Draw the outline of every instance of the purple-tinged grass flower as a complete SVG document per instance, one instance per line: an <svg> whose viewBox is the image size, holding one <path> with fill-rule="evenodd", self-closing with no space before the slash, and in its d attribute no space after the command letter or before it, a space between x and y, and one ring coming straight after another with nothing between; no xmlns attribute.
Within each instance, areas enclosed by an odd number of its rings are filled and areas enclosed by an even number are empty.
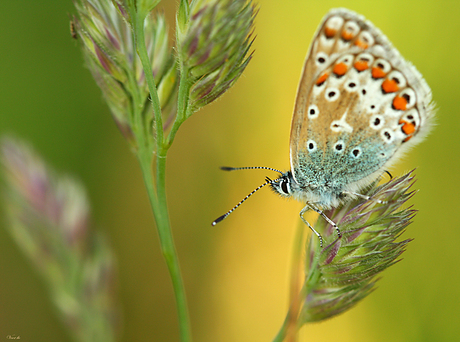
<svg viewBox="0 0 460 342"><path fill-rule="evenodd" d="M48 286L54 303L60 312L61 317L75 337L76 341L94 342L99 341L115 341L118 323L118 312L116 308L114 291L116 280L114 260L111 250L103 236L89 230L89 206L84 189L74 180L69 177L58 176L46 166L44 162L26 145L10 139L3 139L1 146L1 160L4 171L5 181L3 194L9 231L17 244L40 273Z"/></svg>
<svg viewBox="0 0 460 342"><path fill-rule="evenodd" d="M81 40L86 63L101 90L112 112L114 118L121 131L128 140L133 142L134 111L140 111L145 117L145 126L151 128L153 124L153 116L149 98L150 94L143 69L134 44L132 30L125 5L123 1L99 0L79 0L75 3L78 13L78 19L74 20L75 32ZM159 98L165 112L165 116L169 115L169 109L171 101L177 91L176 81L177 75L173 55L169 46L168 29L162 13L154 16L149 15L145 18L144 25L145 41L156 87L162 89ZM139 5L154 6L152 1L140 1Z"/></svg>
<svg viewBox="0 0 460 342"><path fill-rule="evenodd" d="M320 217L314 228L321 232L325 242L325 248L320 248L317 239L311 239L307 249L307 274L304 286L304 297L299 319L300 324L324 320L341 313L350 308L373 291L377 276L385 269L399 261L398 257L403 253L410 239L396 242L417 212L409 207L403 207L407 200L413 196L416 191L408 191L415 181L412 172L379 186L370 187L367 194L373 198L366 200L358 200L324 213L340 226L342 237L338 239L334 228ZM381 200L385 203L379 203L374 200Z"/></svg>
<svg viewBox="0 0 460 342"><path fill-rule="evenodd" d="M252 53L248 55L253 39L252 34L254 19L257 12L252 2L247 0L192 0L187 18L179 12L177 30L177 40L179 59L187 68L192 85L190 91L190 98L191 108L189 115L201 107L214 101L235 83L251 59Z"/></svg>
<svg viewBox="0 0 460 342"><path fill-rule="evenodd" d="M158 4L162 0L132 0L132 2L137 11L142 13L147 14L151 12ZM114 5L129 24L132 24L128 1L126 0L112 0Z"/></svg>
<svg viewBox="0 0 460 342"><path fill-rule="evenodd" d="M124 18L129 25L132 25L131 15L129 9L128 10L128 5L126 0L112 0L112 2L115 7L118 11L120 15ZM135 1L137 0L133 0Z"/></svg>

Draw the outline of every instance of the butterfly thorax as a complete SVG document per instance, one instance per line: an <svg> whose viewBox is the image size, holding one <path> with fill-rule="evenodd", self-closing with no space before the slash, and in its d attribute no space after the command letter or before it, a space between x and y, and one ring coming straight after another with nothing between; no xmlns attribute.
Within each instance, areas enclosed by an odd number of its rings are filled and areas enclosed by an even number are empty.
<svg viewBox="0 0 460 342"><path fill-rule="evenodd" d="M318 207L324 209L328 209L332 207L336 207L342 203L346 197L344 194L345 189L344 186L330 177L326 177L323 172L320 177L312 177L308 182L302 182L302 187L295 179L291 171L287 171L270 184L272 189L277 193L284 197L293 198L301 202L314 204Z"/></svg>

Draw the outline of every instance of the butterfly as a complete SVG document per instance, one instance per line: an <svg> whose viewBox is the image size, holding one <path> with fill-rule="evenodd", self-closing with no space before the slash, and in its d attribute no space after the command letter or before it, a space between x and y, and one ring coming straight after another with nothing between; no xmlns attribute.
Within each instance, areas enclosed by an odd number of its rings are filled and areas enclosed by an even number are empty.
<svg viewBox="0 0 460 342"><path fill-rule="evenodd" d="M430 130L434 115L431 90L421 75L412 64L405 60L378 28L358 14L346 9L333 9L325 16L314 37L305 61L297 94L291 127L290 144L290 171L284 172L269 167L223 167L222 170L263 169L279 172L279 176L273 180L267 177L265 182L253 191L228 212L214 221L213 225L223 220L255 192L267 185L283 197L291 197L306 204L300 212L301 219L318 237L322 246L322 237L302 215L309 210L314 210L335 228L340 239L341 235L339 227L322 212L356 198L370 199L359 191L370 185L409 148L422 140Z"/></svg>

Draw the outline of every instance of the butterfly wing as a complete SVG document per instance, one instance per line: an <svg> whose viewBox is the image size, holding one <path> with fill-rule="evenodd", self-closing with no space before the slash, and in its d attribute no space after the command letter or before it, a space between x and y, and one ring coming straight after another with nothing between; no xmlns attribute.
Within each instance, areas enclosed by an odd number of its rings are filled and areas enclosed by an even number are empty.
<svg viewBox="0 0 460 342"><path fill-rule="evenodd" d="M292 121L290 143L291 170L297 183L305 185L338 195L343 191L356 191L368 184L408 146L420 139L428 129L432 117L431 90L416 69L409 63L405 61L382 33L363 17L344 9L337 9L329 12L322 21L315 35L306 59L299 86Z"/></svg>

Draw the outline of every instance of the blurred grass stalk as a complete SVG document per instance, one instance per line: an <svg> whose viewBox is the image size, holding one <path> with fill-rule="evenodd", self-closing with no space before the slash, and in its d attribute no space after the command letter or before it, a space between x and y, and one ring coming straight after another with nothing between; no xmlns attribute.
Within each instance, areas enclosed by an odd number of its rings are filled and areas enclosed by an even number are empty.
<svg viewBox="0 0 460 342"><path fill-rule="evenodd" d="M407 200L414 195L416 191L409 191L414 182L414 176L410 173L379 186L375 183L365 193L372 198L365 201L358 199L324 213L339 225L343 237L338 239L333 227L320 217L315 224L315 230L322 232L326 247L320 248L319 240L314 237L307 243L305 254L301 246L304 242L302 232L305 228L304 224L299 226L295 241L293 263L293 274L291 282L291 305L283 325L272 342L295 341L298 330L307 323L320 322L350 309L374 290L378 275L385 269L399 261L398 257L403 253L411 239L396 242L417 212L409 207L403 207ZM302 254L306 256L305 273L298 268ZM376 200L385 201L380 204ZM303 279L300 283L299 278Z"/></svg>
<svg viewBox="0 0 460 342"><path fill-rule="evenodd" d="M162 251L172 279L179 319L181 341L191 341L190 326L184 288L171 230L166 198L166 155L181 124L196 111L218 98L235 83L251 59L248 55L252 42L252 29L256 12L251 0L191 0L180 0L176 18L176 47L172 50L168 45L168 33L163 14L150 15L160 0L76 0L78 15L72 22L75 33L82 43L85 59L90 70L102 91L117 124L123 134L132 145L140 164L155 220Z"/></svg>
<svg viewBox="0 0 460 342"><path fill-rule="evenodd" d="M115 303L114 283L116 279L112 252L102 235L92 232L89 227L89 206L83 187L69 177L56 176L32 150L23 144L11 139L4 139L1 146L2 160L5 176L4 200L10 233L24 253L40 272L48 287L54 303L73 336L75 341L88 342L109 342L116 341L118 320L118 315Z"/></svg>

